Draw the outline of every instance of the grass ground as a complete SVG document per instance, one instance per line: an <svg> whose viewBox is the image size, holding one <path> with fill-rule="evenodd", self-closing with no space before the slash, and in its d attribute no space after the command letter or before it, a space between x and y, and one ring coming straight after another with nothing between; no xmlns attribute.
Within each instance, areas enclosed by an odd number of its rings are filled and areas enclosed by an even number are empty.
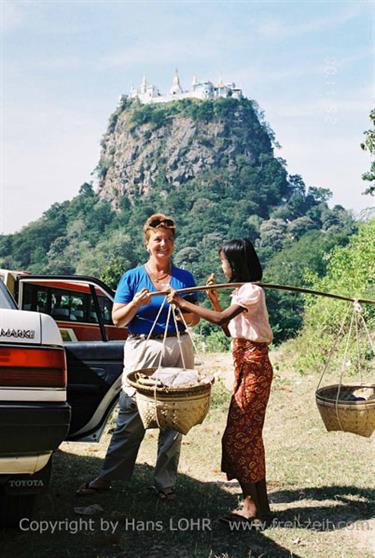
<svg viewBox="0 0 375 558"><path fill-rule="evenodd" d="M159 502L150 488L156 449L157 431L149 430L140 451L133 481L127 485L117 481L110 492L83 498L75 497L74 492L81 483L94 477L99 471L110 437L107 433L98 444L64 443L54 458L53 475L50 490L39 500L32 523L24 525L25 531L3 530L0 535L1 555L22 558L77 558L134 558L146 556L150 558L216 558L292 557L369 558L375 555L375 499L374 444L370 439L346 433L327 433L316 408L314 394L318 377L296 375L285 369L280 354L274 353L275 376L264 430L270 499L278 524L262 532L232 532L218 521L221 515L238 504L241 490L236 482L228 482L220 470L220 442L225 423L229 394L224 387L224 373L232 368L230 354L200 354L201 367L217 374L219 378L214 387L213 403L209 415L203 424L194 428L183 439L176 503ZM96 515L78 515L74 508L88 506L99 503L103 510ZM334 383L338 378L327 378L327 383Z"/></svg>

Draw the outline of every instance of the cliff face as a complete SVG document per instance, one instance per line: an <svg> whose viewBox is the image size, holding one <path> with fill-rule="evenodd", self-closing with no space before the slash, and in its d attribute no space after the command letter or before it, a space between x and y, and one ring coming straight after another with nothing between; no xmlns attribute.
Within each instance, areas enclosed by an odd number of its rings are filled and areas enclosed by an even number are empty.
<svg viewBox="0 0 375 558"><path fill-rule="evenodd" d="M170 103L166 105L140 105L136 102L125 101L111 117L108 132L103 136L101 157L97 169L99 180L99 195L111 201L115 209L125 195L131 202L137 196L145 195L157 184L161 192L169 192L171 188L181 188L186 182L206 177L211 172L222 168L231 173L236 173L240 164L257 165L261 153L272 157L271 141L267 132L260 122L250 101L226 99L208 102L191 101Z"/></svg>

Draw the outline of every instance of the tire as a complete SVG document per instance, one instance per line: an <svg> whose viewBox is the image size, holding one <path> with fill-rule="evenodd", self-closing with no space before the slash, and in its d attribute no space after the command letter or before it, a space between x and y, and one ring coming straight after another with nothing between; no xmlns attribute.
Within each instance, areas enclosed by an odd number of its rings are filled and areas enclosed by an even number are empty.
<svg viewBox="0 0 375 558"><path fill-rule="evenodd" d="M5 527L18 527L21 519L31 517L36 497L36 494L24 495L19 494L17 495L11 495L2 493L0 497L0 526Z"/></svg>

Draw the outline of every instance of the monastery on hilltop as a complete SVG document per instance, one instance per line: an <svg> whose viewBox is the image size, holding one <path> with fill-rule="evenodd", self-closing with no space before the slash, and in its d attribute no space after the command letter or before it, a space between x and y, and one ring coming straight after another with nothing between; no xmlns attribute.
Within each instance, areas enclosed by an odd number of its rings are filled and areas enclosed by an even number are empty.
<svg viewBox="0 0 375 558"><path fill-rule="evenodd" d="M194 75L192 82L191 90L185 92L182 88L177 70L171 85L168 95L161 95L158 89L155 85L150 85L144 77L139 88L131 88L129 98L138 98L140 102L145 104L150 103L164 103L189 98L194 98L203 100L220 98L221 97L230 97L238 99L242 98L242 90L236 87L235 83L223 83L222 81L217 84L215 84L210 81L198 81Z"/></svg>

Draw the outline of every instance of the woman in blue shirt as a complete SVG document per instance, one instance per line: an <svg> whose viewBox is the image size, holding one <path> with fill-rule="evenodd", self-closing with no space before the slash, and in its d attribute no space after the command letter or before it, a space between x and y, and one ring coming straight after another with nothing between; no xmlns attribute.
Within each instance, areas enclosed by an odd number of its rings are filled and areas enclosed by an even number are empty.
<svg viewBox="0 0 375 558"><path fill-rule="evenodd" d="M194 368L194 360L192 343L183 323L178 322L180 341L179 345L174 320L170 319L165 340L163 341L168 316L169 304L165 303L159 315L164 296L150 296L150 292L162 291L170 287L175 290L195 286L195 282L191 273L173 265L171 258L174 248L176 226L174 220L160 213L148 218L144 226L144 242L150 257L146 264L130 270L123 275L117 289L112 314L113 323L118 327L127 326L129 333L124 350L124 367L116 428L110 442L100 475L92 481L86 483L78 489L77 495L90 495L109 489L112 480L130 480L134 467L138 451L145 432L137 407L135 397L135 390L127 384L127 374L136 369L158 367L162 353L161 365L167 367L179 367ZM162 500L173 500L175 496L175 487L182 435L170 429L161 429L159 435L157 460L154 473L155 489ZM199 319L195 314L184 315L185 321L190 325L198 324ZM192 302L196 302L196 295L192 294L186 297ZM157 317L150 339L147 338Z"/></svg>

